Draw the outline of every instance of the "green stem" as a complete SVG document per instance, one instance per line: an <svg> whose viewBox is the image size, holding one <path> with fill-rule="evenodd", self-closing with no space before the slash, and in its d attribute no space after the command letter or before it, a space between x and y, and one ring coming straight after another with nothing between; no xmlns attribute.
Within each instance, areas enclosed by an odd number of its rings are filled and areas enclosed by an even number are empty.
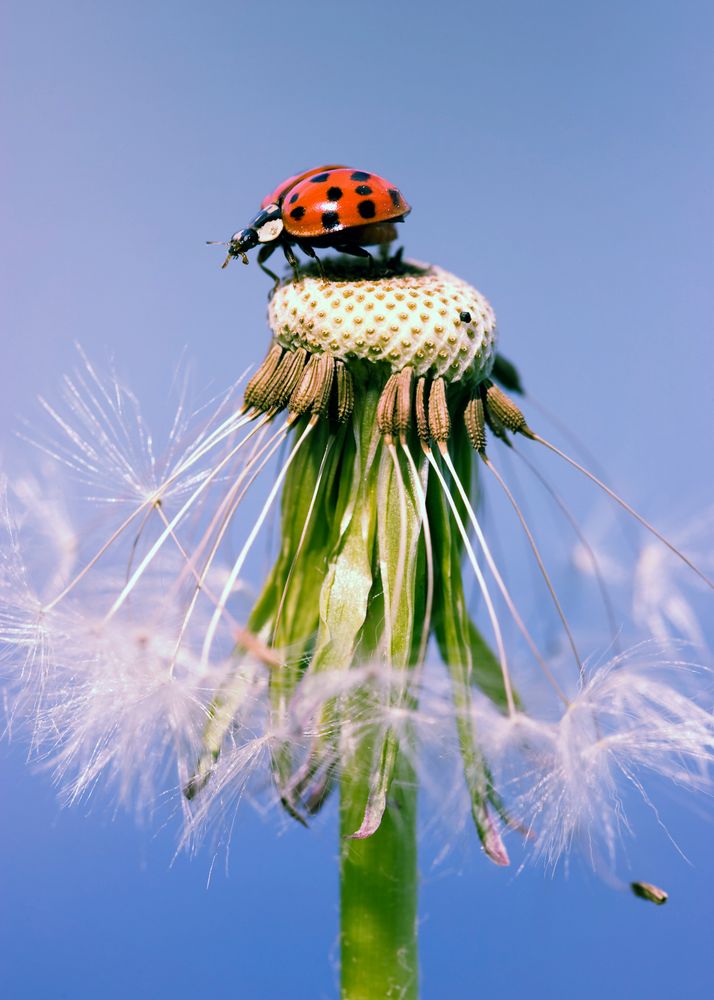
<svg viewBox="0 0 714 1000"><path fill-rule="evenodd" d="M362 823L369 786L364 763L372 761L372 750L366 740L362 749L343 767L340 808L341 856L341 995L344 1000L380 1000L387 997L414 1000L418 995L417 899L417 846L416 841L417 787L413 769L403 754L398 755L382 822L373 836L360 840L350 838Z"/></svg>

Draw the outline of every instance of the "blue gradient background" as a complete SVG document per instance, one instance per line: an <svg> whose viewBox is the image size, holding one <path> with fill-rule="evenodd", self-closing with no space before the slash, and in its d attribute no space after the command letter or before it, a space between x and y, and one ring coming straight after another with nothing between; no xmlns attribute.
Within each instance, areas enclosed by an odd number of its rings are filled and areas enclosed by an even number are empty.
<svg viewBox="0 0 714 1000"><path fill-rule="evenodd" d="M702 506L711 487L712 331L714 8L708 2L378 3L42 3L26 0L3 5L4 179L0 422L4 463L14 459L13 423L74 364L74 339L99 360L111 352L155 420L165 420L165 388L183 348L193 360L196 384L221 386L263 355L266 282L255 266L219 271L220 251L204 246L243 225L269 187L299 167L337 160L377 170L399 184L415 209L404 230L410 255L439 262L476 282L496 306L505 354L516 359L529 384L605 458L612 479L650 515L671 526ZM174 831L142 828L101 801L60 812L49 778L26 770L21 745L2 750L0 993L9 998L333 997L337 989L337 892L335 823L330 815L312 832L289 828L281 833L246 809L236 827L228 876L220 866L206 888L211 854L172 862ZM442 866L425 865L421 901L422 979L425 998L709 996L713 982L714 870L711 826L673 804L665 815L692 863L684 862L654 823L631 850L641 874L671 888L671 903L659 910L613 891L577 868L567 880L530 870L519 877L489 866L465 836ZM569 496L592 497L572 477Z"/></svg>

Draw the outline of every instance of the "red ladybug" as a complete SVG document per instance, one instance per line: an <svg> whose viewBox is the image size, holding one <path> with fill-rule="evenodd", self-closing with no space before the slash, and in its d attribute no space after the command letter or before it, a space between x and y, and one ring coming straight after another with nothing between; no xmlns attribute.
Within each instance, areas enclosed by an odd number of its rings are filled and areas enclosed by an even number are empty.
<svg viewBox="0 0 714 1000"><path fill-rule="evenodd" d="M360 257L372 257L363 247L389 243L397 237L394 223L401 222L411 210L398 188L379 175L345 166L329 165L315 168L290 177L279 185L263 200L260 211L247 227L235 233L229 241L224 268L231 258L240 257L247 264L246 251L261 245L257 259L260 267L277 282L277 276L264 265L276 248L281 247L289 264L297 270L298 262L292 247L297 246L310 257L319 261L314 248L331 247L342 253Z"/></svg>

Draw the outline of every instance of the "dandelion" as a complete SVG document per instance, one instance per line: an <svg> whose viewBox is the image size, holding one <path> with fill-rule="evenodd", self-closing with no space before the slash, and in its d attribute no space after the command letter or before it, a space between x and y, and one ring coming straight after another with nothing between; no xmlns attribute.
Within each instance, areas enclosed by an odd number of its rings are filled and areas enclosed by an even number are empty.
<svg viewBox="0 0 714 1000"><path fill-rule="evenodd" d="M594 473L529 423L513 396L524 392L516 369L496 351L496 322L490 305L474 287L439 268L394 258L373 266L340 258L279 282L269 302L272 343L237 403L232 392L189 419L183 403L161 460L132 395L115 380L106 385L90 365L65 385L66 410L45 406L59 435L45 449L84 484L115 520L103 534L94 522L71 529L72 517L35 488L10 486L5 500L0 626L4 660L12 668L12 720L30 716L33 745L73 798L91 792L106 776L126 802L174 801L184 820L184 840L191 844L208 827L229 831L236 802L246 798L307 825L335 791L340 801L343 991L345 996L416 995L417 795L419 787L435 796L435 812L453 797L454 766L486 858L508 866L507 834L522 836L530 854L552 867L579 845L598 870L614 870L618 843L629 828L623 801L628 786L645 796L648 773L698 792L709 789L714 752L714 724L707 699L708 674L645 646L598 664L578 634L543 547L495 450L518 454L546 486L574 537L616 635L619 627L602 558L534 462L534 450L548 451L588 480L708 591L713 586L702 570ZM553 650L527 619L519 593L475 502L485 482L502 497L533 558L542 590L543 617L557 624L560 639ZM257 540L280 507L280 536L274 562L251 608L246 608L247 581ZM661 904L667 893L640 880L631 886L638 896ZM39 530L60 552L53 566L32 541ZM672 621L679 606L659 596L648 601ZM244 500L262 487L262 507L248 520ZM434 664L432 640L445 667Z"/></svg>

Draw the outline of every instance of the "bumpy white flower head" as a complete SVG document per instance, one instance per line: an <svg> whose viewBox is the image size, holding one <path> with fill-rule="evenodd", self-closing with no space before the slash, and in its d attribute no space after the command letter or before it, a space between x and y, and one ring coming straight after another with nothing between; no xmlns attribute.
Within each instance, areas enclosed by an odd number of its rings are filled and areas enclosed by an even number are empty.
<svg viewBox="0 0 714 1000"><path fill-rule="evenodd" d="M413 264L403 273L371 280L331 280L310 276L283 281L271 299L268 320L275 336L285 348L305 347L309 352L326 352L341 360L358 358L388 362L396 372L410 365L416 375L442 376L449 381L459 380L470 371L478 381L491 373L496 343L496 320L490 304L479 292L465 281L436 266Z"/></svg>

